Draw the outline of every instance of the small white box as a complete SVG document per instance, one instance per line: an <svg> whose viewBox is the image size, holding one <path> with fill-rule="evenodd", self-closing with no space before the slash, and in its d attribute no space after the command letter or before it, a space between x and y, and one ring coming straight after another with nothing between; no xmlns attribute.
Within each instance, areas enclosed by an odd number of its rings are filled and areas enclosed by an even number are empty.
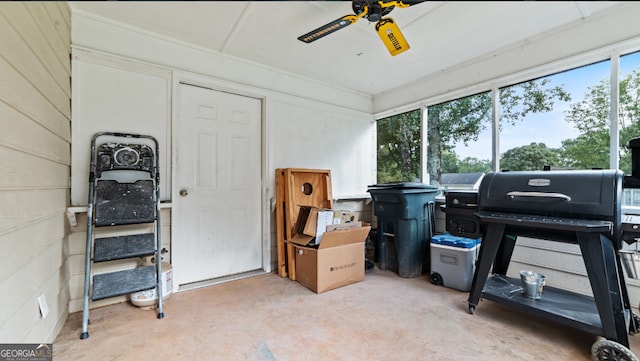
<svg viewBox="0 0 640 361"><path fill-rule="evenodd" d="M319 210L317 214L317 221L316 232L315 243L316 245L320 244L323 235L326 231L328 226L331 226L333 223L333 210Z"/></svg>

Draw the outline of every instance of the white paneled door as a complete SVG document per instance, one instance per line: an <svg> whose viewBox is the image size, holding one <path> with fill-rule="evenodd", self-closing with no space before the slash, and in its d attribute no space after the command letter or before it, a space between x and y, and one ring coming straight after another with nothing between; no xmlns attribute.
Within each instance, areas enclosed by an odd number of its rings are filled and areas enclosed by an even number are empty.
<svg viewBox="0 0 640 361"><path fill-rule="evenodd" d="M177 118L173 125L175 132L176 167L174 182L178 194L173 197L173 219L172 258L175 282L181 285L262 269L261 208L261 128L262 106L259 99L183 84L178 84Z"/></svg>

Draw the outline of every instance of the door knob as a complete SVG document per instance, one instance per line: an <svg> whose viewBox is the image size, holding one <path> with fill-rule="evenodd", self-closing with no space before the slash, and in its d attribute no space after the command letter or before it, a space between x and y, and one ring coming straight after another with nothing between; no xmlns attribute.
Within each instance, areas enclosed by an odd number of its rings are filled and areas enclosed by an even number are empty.
<svg viewBox="0 0 640 361"><path fill-rule="evenodd" d="M186 189L181 189L179 193L181 197L182 195L183 197L188 195L188 190Z"/></svg>

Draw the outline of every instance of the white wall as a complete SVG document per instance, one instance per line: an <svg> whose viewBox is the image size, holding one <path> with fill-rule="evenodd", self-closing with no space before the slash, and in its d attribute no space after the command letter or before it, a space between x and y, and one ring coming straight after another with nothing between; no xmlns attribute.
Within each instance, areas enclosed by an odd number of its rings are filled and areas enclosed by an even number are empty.
<svg viewBox="0 0 640 361"><path fill-rule="evenodd" d="M270 102L268 108L270 138L269 147L270 169L285 168L331 169L332 185L332 193L334 198L366 195L367 186L376 180L375 125L371 114L350 111L328 105L294 99L283 99ZM270 184L275 184L275 172L269 172Z"/></svg>
<svg viewBox="0 0 640 361"><path fill-rule="evenodd" d="M169 70L75 50L72 57L73 111L75 121L72 125L73 148L72 153L72 164L71 201L74 206L87 206L88 190L88 177L90 157L90 145L92 136L98 132L120 132L150 135L158 140L160 147L159 157L161 182L161 200L170 200L170 189L171 119L170 115L171 83L171 74Z"/></svg>

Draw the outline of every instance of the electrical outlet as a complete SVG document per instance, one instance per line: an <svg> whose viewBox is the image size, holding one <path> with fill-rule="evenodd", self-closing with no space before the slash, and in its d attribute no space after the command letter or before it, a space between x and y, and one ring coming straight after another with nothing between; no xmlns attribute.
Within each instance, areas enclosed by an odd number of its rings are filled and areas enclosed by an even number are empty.
<svg viewBox="0 0 640 361"><path fill-rule="evenodd" d="M46 318L49 312L49 309L47 304L45 295L43 294L38 297L38 303L41 315L42 315L42 318Z"/></svg>

